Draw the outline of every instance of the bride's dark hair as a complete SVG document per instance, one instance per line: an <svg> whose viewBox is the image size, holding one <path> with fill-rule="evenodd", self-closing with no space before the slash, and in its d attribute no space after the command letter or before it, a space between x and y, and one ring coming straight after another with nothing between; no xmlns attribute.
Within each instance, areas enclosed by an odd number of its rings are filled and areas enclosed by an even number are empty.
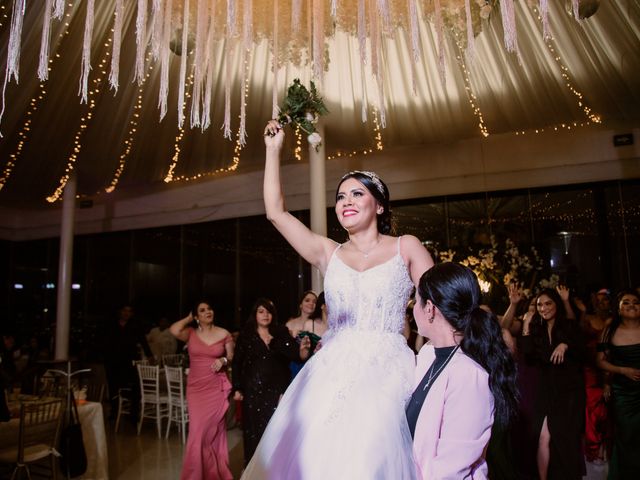
<svg viewBox="0 0 640 480"><path fill-rule="evenodd" d="M494 398L495 421L498 426L505 426L517 415L518 397L516 381L516 367L512 354L503 339L500 325L494 314L479 308L481 296L479 285L476 277L471 269L456 263L448 262L435 265L424 273L419 281L418 290L423 308L427 300L431 301L440 311L448 323L463 336L460 346L463 352L484 368L489 375L489 386Z"/></svg>
<svg viewBox="0 0 640 480"><path fill-rule="evenodd" d="M353 171L344 175L339 182L336 192L336 197L343 182L349 178L353 178L363 184L376 200L383 209L382 213L377 215L377 227L379 232L383 234L392 234L395 229L393 222L392 213L390 207L389 192L388 188L378 175L373 172L365 171Z"/></svg>

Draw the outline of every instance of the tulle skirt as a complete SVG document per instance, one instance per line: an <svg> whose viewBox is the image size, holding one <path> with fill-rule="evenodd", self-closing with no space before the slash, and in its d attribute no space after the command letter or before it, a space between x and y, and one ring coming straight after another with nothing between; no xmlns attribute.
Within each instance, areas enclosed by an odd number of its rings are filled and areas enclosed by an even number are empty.
<svg viewBox="0 0 640 480"><path fill-rule="evenodd" d="M412 440L406 420L404 408L411 394L415 358L402 335L354 330L341 330L323 339L323 347L312 357L290 385L271 419L254 455L243 475L243 479L269 480L386 479L402 480L416 478L412 453Z"/></svg>

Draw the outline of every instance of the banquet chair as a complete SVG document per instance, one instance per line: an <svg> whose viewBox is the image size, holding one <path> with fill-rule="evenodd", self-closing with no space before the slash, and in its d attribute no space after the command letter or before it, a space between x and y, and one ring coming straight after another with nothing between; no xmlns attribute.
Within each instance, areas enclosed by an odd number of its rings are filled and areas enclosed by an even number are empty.
<svg viewBox="0 0 640 480"><path fill-rule="evenodd" d="M168 423L165 438L168 438L172 422L177 424L182 437L182 443L185 444L186 432L186 426L189 421L185 393L183 370L179 367L164 366L169 402Z"/></svg>
<svg viewBox="0 0 640 480"><path fill-rule="evenodd" d="M139 436L144 418L155 419L157 424L158 437L161 438L161 428L162 419L168 417L169 409L169 399L167 395L160 395L159 366L141 365L137 365L140 385L140 415L138 423L138 434Z"/></svg>
<svg viewBox="0 0 640 480"><path fill-rule="evenodd" d="M117 413L115 427L115 432L117 433L119 428L121 416L124 415L131 415L132 412L131 407L131 389L127 388L119 388L117 398L118 399L117 408Z"/></svg>
<svg viewBox="0 0 640 480"><path fill-rule="evenodd" d="M162 363L164 366L177 367L183 367L185 360L185 354L168 354L166 355L162 355Z"/></svg>
<svg viewBox="0 0 640 480"><path fill-rule="evenodd" d="M21 404L20 411L18 435L18 444L0 451L0 463L16 464L10 479L13 480L23 469L26 473L27 478L31 478L29 466L49 457L52 478L57 479L57 467L56 456L59 455L55 448L58 440L63 412L63 403L61 399L43 401L25 402Z"/></svg>

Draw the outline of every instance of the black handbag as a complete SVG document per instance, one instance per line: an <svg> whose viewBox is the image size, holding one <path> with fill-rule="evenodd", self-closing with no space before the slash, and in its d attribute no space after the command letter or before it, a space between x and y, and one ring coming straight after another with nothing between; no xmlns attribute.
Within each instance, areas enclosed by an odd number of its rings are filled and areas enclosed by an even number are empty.
<svg viewBox="0 0 640 480"><path fill-rule="evenodd" d="M87 460L86 453L83 441L81 425L79 419L76 402L70 392L67 399L68 403L67 408L66 422L61 432L59 443L60 461L60 466L63 473L67 478L71 478L79 476L85 473L87 468Z"/></svg>

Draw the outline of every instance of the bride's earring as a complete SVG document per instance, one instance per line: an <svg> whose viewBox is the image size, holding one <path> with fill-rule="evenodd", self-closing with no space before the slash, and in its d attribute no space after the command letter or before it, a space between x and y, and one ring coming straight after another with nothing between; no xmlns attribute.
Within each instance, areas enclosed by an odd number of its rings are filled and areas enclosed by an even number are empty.
<svg viewBox="0 0 640 480"><path fill-rule="evenodd" d="M196 319L197 327L198 325L198 330L202 331L200 330L202 330L200 323L200 321Z"/></svg>

